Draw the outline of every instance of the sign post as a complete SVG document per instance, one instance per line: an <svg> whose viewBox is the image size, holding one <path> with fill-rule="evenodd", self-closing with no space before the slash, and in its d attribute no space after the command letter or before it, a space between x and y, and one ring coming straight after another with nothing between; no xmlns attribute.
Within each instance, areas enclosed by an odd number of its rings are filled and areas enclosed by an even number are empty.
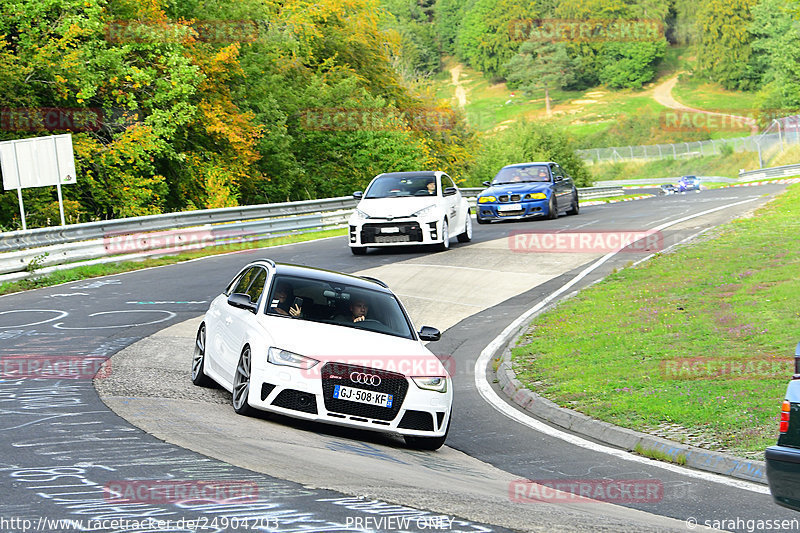
<svg viewBox="0 0 800 533"><path fill-rule="evenodd" d="M16 145L14 145L14 162L16 167L17 179L17 191L23 230L27 230L26 219L22 195L22 187L20 179L19 166L18 160L16 152Z"/></svg>
<svg viewBox="0 0 800 533"><path fill-rule="evenodd" d="M26 219L22 195L22 188L49 186L55 185L57 189L61 226L66 225L65 220L61 184L74 183L76 174L71 134L58 135L0 142L0 165L2 169L4 190L17 189L23 230L27 229Z"/></svg>

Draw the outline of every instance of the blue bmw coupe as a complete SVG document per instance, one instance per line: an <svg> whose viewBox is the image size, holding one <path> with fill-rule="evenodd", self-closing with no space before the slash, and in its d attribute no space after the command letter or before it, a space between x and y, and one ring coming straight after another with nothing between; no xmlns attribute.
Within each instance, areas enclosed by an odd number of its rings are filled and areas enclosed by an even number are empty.
<svg viewBox="0 0 800 533"><path fill-rule="evenodd" d="M571 216L579 213L579 202L577 190L570 176L555 162L530 162L510 165L503 167L491 182L482 182L488 188L480 193L477 200L477 223L482 224L495 220L521 219L532 217L546 217L550 219L556 219L561 211Z"/></svg>

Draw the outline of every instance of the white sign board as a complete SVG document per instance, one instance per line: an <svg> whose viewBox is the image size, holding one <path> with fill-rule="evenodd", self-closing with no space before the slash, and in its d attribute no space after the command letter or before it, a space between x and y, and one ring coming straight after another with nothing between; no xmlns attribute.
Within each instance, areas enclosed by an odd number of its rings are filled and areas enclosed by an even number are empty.
<svg viewBox="0 0 800 533"><path fill-rule="evenodd" d="M0 164L2 169L4 190L76 183L76 174L71 134L51 136L0 142Z"/></svg>

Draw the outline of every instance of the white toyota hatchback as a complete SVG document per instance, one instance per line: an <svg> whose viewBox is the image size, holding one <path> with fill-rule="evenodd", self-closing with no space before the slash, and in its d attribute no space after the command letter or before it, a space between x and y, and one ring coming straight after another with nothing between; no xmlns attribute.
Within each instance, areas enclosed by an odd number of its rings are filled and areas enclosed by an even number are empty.
<svg viewBox="0 0 800 533"><path fill-rule="evenodd" d="M194 385L209 386L214 381L232 393L233 408L238 414L249 415L255 409L279 413L293 417L402 435L409 447L434 450L442 446L449 430L453 394L451 377L444 365L421 342L439 340L441 334L435 328L423 327L417 333L399 299L381 281L295 265L279 264L265 258L245 266L212 302L198 331L191 370Z"/></svg>
<svg viewBox="0 0 800 533"><path fill-rule="evenodd" d="M469 205L449 176L442 171L409 172L385 173L375 177L364 192L358 191L352 195L360 201L349 220L349 245L353 254L363 255L369 247L419 245L434 245L441 250L449 249L451 237L456 236L459 242L469 242L473 236Z"/></svg>

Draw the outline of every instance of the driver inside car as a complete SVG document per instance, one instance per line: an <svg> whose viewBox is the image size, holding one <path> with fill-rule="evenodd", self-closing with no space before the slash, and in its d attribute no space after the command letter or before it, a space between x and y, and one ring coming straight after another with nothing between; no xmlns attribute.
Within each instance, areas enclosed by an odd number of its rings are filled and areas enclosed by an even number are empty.
<svg viewBox="0 0 800 533"><path fill-rule="evenodd" d="M344 315L340 315L336 318L341 322L350 323L350 322L355 323L367 320L367 315L369 311L369 305L365 298L361 297L357 297L350 301L349 309L350 311L350 316Z"/></svg>

